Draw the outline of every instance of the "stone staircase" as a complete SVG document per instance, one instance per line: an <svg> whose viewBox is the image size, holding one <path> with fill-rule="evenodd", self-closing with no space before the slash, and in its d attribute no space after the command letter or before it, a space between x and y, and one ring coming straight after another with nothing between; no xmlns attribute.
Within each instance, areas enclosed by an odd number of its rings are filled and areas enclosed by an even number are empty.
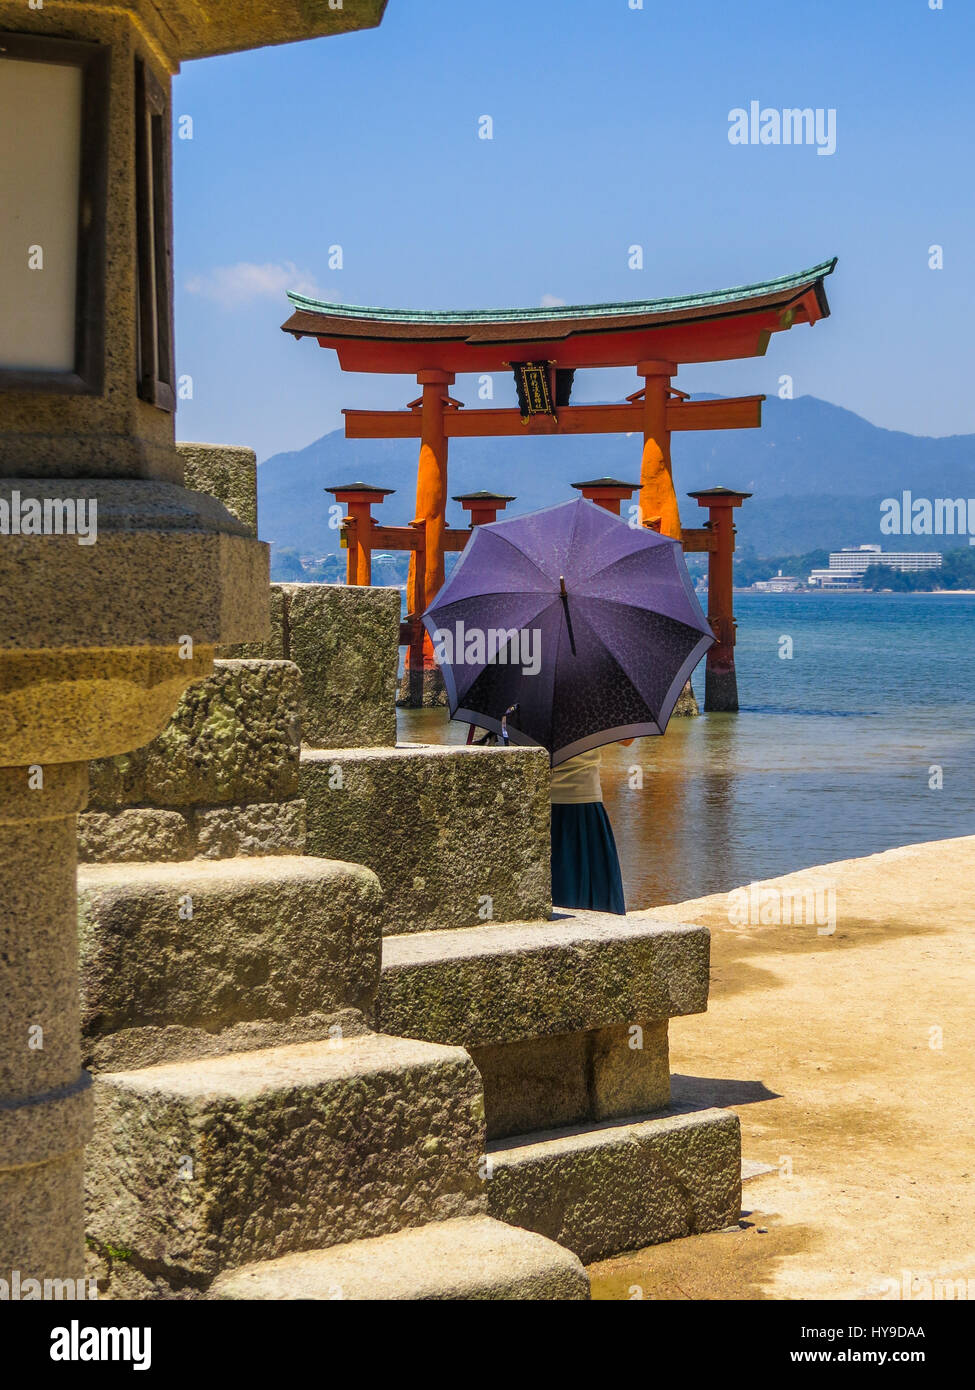
<svg viewBox="0 0 975 1390"><path fill-rule="evenodd" d="M376 1011L379 1026L390 1032L467 1049L483 1079L487 1130L488 1210L499 1219L548 1235L587 1262L680 1236L723 1228L739 1219L741 1197L739 1124L733 1113L715 1110L684 1112L670 1104L668 1019L706 1010L710 938L706 929L591 913L559 913L554 920L386 936Z"/></svg>
<svg viewBox="0 0 975 1390"><path fill-rule="evenodd" d="M466 1049L482 1074L486 1114L488 1211L499 1219L549 1236L587 1261L738 1222L741 1196L740 1131L734 1113L671 1105L668 1019L707 1010L710 934L703 928L590 913L552 912L550 901L548 759L533 749L403 745L373 747L302 747L299 788L306 807L308 852L362 862L377 873L384 890L382 969L376 1002L376 1023L384 1032ZM346 590L346 603L357 602L357 590ZM306 682L304 700L317 698Z"/></svg>
<svg viewBox="0 0 975 1390"><path fill-rule="evenodd" d="M103 1249L137 1251L121 1276L124 1288L134 1270L156 1296L202 1296L216 1277L258 1261L248 1278L261 1276L261 1266L287 1256L324 1275L321 1251L411 1230L415 1245L423 1246L422 1226L446 1220L462 1223L486 1219L482 1179L483 1128L480 1077L464 1051L365 1032L357 1036L246 1051L101 1075L97 1090L95 1139L89 1157L94 1216L90 1233ZM544 1266L570 1267L567 1253L538 1247ZM322 1283L323 1297L335 1282L330 1276Z"/></svg>
<svg viewBox="0 0 975 1390"><path fill-rule="evenodd" d="M166 729L144 750L91 767L92 801L79 826L79 925L85 1061L95 1073L95 1136L86 1154L90 1268L108 1298L588 1298L588 1280L578 1259L546 1238L499 1223L487 1210L483 1087L475 1065L464 1049L376 1032L373 1021L387 908L376 875L363 865L305 853L305 804L298 789L301 682L296 665L284 659L234 655L187 693ZM329 620L308 637L327 653L342 626ZM194 445L194 465L204 467L207 451ZM337 601L315 593L310 606Z"/></svg>
<svg viewBox="0 0 975 1390"><path fill-rule="evenodd" d="M302 746L298 791L305 805L308 853L363 863L377 874L384 891L382 966L374 1017L383 1032L466 1049L483 1077L488 1144L484 1169L491 1215L556 1240L588 1262L680 1236L720 1229L739 1220L741 1195L740 1130L734 1113L671 1104L668 1019L707 1010L710 934L703 928L591 913L552 912L550 899L548 758L540 749L400 744ZM398 609L376 622L382 590L305 593L314 586L286 585L275 604L276 620L296 639L288 614L315 621L346 628L340 650L356 644L359 680L367 658L356 638L358 605L370 605L368 664L387 672L382 689L392 691ZM303 683L303 728L331 738L335 725L324 714L338 699L328 683L343 680L341 664ZM285 639L272 650L298 653Z"/></svg>

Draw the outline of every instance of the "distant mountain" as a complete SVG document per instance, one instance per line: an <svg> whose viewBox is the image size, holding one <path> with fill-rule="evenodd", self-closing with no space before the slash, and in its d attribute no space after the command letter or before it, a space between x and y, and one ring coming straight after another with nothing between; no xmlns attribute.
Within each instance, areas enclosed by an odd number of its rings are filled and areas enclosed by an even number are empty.
<svg viewBox="0 0 975 1390"><path fill-rule="evenodd" d="M759 556L809 552L813 548L882 542L887 549L942 549L966 543L949 537L884 538L879 534L880 500L909 488L916 497L975 497L975 435L930 438L878 428L851 412L808 395L789 402L773 397L765 402L762 429L679 433L673 441L675 479L686 524L695 526L704 514L684 495L689 489L725 484L754 493L738 515L739 545L751 547ZM405 524L414 515L417 445L414 441L348 441L336 430L301 450L272 456L258 468L260 534L277 548L295 547L303 554L323 556L338 549L337 533L327 525L329 499L324 485L360 480L396 489L377 513L388 524ZM609 435L451 441L449 459L450 494L486 488L518 496L506 514L535 509L574 496L569 484L587 476L611 475L634 481L639 477L641 437ZM457 504L448 503L448 523L463 527L467 519Z"/></svg>

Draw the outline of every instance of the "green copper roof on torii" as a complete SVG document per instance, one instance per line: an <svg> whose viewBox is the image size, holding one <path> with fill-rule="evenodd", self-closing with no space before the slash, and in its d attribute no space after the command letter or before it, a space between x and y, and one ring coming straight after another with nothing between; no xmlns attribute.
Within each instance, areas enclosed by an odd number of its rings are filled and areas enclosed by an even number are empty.
<svg viewBox="0 0 975 1390"><path fill-rule="evenodd" d="M521 323L658 314L698 308L714 308L810 287L820 282L836 268L837 257L799 273L753 284L687 296L673 296L653 300L545 307L440 311L377 308L321 301L290 291L287 296L297 311L322 314L332 318L423 325L465 325L483 323Z"/></svg>

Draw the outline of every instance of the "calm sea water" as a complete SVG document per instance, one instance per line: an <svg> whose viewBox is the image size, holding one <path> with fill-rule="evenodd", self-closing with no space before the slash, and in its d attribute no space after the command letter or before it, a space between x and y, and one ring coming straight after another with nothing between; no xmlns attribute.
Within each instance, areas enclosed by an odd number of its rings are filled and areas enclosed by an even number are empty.
<svg viewBox="0 0 975 1390"><path fill-rule="evenodd" d="M736 596L740 714L672 720L664 737L604 750L602 777L605 801L619 844L628 907L634 909L691 898L836 859L861 856L909 843L975 833L975 595L741 595ZM464 742L467 726L448 722L445 711L400 711L401 738L429 742ZM931 789L933 767L942 769L943 787ZM694 687L703 702L703 663ZM792 638L792 657L783 657L784 638Z"/></svg>

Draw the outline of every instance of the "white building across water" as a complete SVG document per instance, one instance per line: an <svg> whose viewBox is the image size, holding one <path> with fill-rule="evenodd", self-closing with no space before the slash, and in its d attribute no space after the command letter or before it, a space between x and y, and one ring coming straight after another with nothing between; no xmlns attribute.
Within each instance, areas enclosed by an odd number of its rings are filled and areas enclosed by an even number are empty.
<svg viewBox="0 0 975 1390"><path fill-rule="evenodd" d="M901 571L913 572L941 568L943 556L938 552L884 552L879 545L869 544L830 553L828 568L818 568L811 571L808 580L809 586L825 589L848 589L858 587L869 566L878 565Z"/></svg>

